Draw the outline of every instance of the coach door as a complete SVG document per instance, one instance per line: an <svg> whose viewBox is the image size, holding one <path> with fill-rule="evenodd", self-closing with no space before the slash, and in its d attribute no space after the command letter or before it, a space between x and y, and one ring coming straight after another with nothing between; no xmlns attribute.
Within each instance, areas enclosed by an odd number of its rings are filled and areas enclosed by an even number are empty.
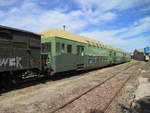
<svg viewBox="0 0 150 113"><path fill-rule="evenodd" d="M81 69L84 68L84 46L79 46L78 44L77 49L77 69Z"/></svg>
<svg viewBox="0 0 150 113"><path fill-rule="evenodd" d="M113 62L113 51L109 51L109 59L110 57L109 61L111 65Z"/></svg>
<svg viewBox="0 0 150 113"><path fill-rule="evenodd" d="M42 43L41 53L42 53L41 59L42 61L42 67L47 66L51 66L52 61L51 52L51 43L49 42L45 42L47 43Z"/></svg>
<svg viewBox="0 0 150 113"><path fill-rule="evenodd" d="M114 51L113 63L115 64L116 62L116 52Z"/></svg>

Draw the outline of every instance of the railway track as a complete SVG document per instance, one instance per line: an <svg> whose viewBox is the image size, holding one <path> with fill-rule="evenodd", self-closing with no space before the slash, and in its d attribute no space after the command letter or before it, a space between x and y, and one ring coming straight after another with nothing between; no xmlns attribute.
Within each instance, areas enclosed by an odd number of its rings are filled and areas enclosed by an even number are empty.
<svg viewBox="0 0 150 113"><path fill-rule="evenodd" d="M74 73L74 72L63 73L59 73L54 76L51 78L45 78L47 77L43 78L35 78L25 81L21 82L17 84L14 84L10 85L11 87L3 88L5 87L1 88L0 86L1 91L0 89L0 94L3 94L9 92L13 90L16 90L32 86L40 83L44 83L50 81L63 79L69 77L71 77L77 75L81 75L82 73L82 75L86 74L90 72L90 70L86 71L79 71ZM97 70L96 68L95 70ZM8 85L7 83L6 85Z"/></svg>
<svg viewBox="0 0 150 113"><path fill-rule="evenodd" d="M103 111L105 112L103 113L105 113L113 101L117 96L119 93L123 88L128 81L131 77L132 76L129 76L122 85L121 87L116 93L113 97L109 102L106 107L105 107Z"/></svg>
<svg viewBox="0 0 150 113"><path fill-rule="evenodd" d="M74 102L78 100L90 92L91 92L97 88L101 86L112 79L125 70L126 70L132 67L133 65L134 64L129 64L126 68L114 74L102 82L98 84L84 92L80 95L74 98L68 102L57 108L50 112L51 113L56 113L68 106ZM109 102L105 107L103 110L103 113L105 112L110 105L111 103L117 95L127 82L130 78L130 77L131 76L127 77L126 81L122 84L121 88L120 88Z"/></svg>
<svg viewBox="0 0 150 113"><path fill-rule="evenodd" d="M4 113L9 113L9 111L14 112L20 112L24 113L29 112L32 110L33 113L39 112L39 113L43 112L48 113L97 113L104 113L104 108L105 110L106 108L108 112L112 107L113 103L116 103L116 101L113 101L113 98L117 99L118 97L115 96L120 91L123 86L124 86L125 82L129 76L127 75L133 75L137 73L134 71L139 69L139 67L135 63L131 62L132 63L128 63L100 70L89 71L85 73L81 73L77 76L69 76L69 78L66 76L65 78L57 79L57 81L49 81L43 84L35 85L11 92L10 93L2 94L1 98L1 105L0 110ZM119 89L115 90L117 86ZM5 98L5 96L7 97L9 98ZM28 100L25 99L28 98ZM16 95L14 96L11 95Z"/></svg>

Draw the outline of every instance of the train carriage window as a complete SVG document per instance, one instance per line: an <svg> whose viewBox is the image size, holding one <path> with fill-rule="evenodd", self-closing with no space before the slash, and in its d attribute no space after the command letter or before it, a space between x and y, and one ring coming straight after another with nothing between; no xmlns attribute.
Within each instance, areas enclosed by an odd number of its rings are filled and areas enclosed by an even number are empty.
<svg viewBox="0 0 150 113"><path fill-rule="evenodd" d="M92 46L92 43L89 43L89 46Z"/></svg>
<svg viewBox="0 0 150 113"><path fill-rule="evenodd" d="M97 44L95 42L94 46L97 47Z"/></svg>
<svg viewBox="0 0 150 113"><path fill-rule="evenodd" d="M88 43L89 46L92 46L90 45L92 44Z"/></svg>
<svg viewBox="0 0 150 113"><path fill-rule="evenodd" d="M49 42L47 43L42 43L41 51L44 52L51 52L51 43Z"/></svg>
<svg viewBox="0 0 150 113"><path fill-rule="evenodd" d="M92 44L88 41L86 41L88 45L88 46L92 46Z"/></svg>
<svg viewBox="0 0 150 113"><path fill-rule="evenodd" d="M112 56L112 51L110 51L109 54L109 56Z"/></svg>
<svg viewBox="0 0 150 113"><path fill-rule="evenodd" d="M67 45L67 53L72 53L72 45Z"/></svg>
<svg viewBox="0 0 150 113"><path fill-rule="evenodd" d="M56 43L56 51L57 53L61 53L61 43Z"/></svg>
<svg viewBox="0 0 150 113"><path fill-rule="evenodd" d="M64 53L65 51L65 44L61 44L61 52Z"/></svg>
<svg viewBox="0 0 150 113"><path fill-rule="evenodd" d="M87 45L89 45L89 41L85 41L87 42Z"/></svg>
<svg viewBox="0 0 150 113"><path fill-rule="evenodd" d="M93 44L92 42L92 46L95 47L96 47L94 42Z"/></svg>
<svg viewBox="0 0 150 113"><path fill-rule="evenodd" d="M59 53L64 53L65 51L65 44L61 43L56 43L56 52Z"/></svg>
<svg viewBox="0 0 150 113"><path fill-rule="evenodd" d="M98 46L100 45L96 44L98 48L100 47Z"/></svg>
<svg viewBox="0 0 150 113"><path fill-rule="evenodd" d="M78 44L77 49L77 55L79 55L83 56L84 52L84 47L83 46L79 46Z"/></svg>

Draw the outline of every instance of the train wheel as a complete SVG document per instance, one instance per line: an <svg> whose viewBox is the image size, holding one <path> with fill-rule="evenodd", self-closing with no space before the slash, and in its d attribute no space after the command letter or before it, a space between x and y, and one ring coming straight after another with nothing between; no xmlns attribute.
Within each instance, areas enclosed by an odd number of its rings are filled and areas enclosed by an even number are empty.
<svg viewBox="0 0 150 113"><path fill-rule="evenodd" d="M2 73L1 84L2 89L7 90L11 89L13 87L13 83L12 80L11 75L10 75L7 73L3 74Z"/></svg>
<svg viewBox="0 0 150 113"><path fill-rule="evenodd" d="M52 79L50 78L55 74L54 71L48 68L47 70L46 68L46 74L47 78L48 78Z"/></svg>

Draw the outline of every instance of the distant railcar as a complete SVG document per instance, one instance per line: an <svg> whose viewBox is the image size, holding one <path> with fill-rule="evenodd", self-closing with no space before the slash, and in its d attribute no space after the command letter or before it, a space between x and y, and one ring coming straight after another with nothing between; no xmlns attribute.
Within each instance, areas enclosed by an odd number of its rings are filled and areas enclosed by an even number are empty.
<svg viewBox="0 0 150 113"><path fill-rule="evenodd" d="M93 40L82 36L77 35L61 30L46 30L42 32L41 33L42 37L41 42L42 40L42 54L41 52L42 58L42 67L45 67L50 73L52 72L54 73L67 71L74 70L83 70L97 68L110 65L124 63L122 62L127 62L131 59L131 55L129 53L117 48L112 47L102 43L98 41Z"/></svg>
<svg viewBox="0 0 150 113"><path fill-rule="evenodd" d="M30 32L16 29L8 27L2 26L0 26L0 84L7 84L11 81L16 82L12 80L27 78L29 78L33 75L29 74L31 69L33 73L41 70L41 66L40 57L41 59L40 50L41 36L37 34Z"/></svg>
<svg viewBox="0 0 150 113"><path fill-rule="evenodd" d="M144 50L145 61L150 61L150 47L145 47Z"/></svg>
<svg viewBox="0 0 150 113"><path fill-rule="evenodd" d="M145 55L146 54L150 54L150 47L145 47L144 50Z"/></svg>

